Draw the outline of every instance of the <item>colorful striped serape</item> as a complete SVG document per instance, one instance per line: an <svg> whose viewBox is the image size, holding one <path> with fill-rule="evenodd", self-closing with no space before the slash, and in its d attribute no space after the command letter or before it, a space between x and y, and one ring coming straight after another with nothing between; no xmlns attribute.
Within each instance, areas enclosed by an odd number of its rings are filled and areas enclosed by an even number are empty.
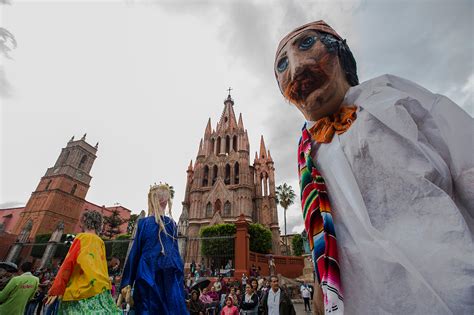
<svg viewBox="0 0 474 315"><path fill-rule="evenodd" d="M325 309L326 314L342 314L344 309L338 257L336 237L334 227L326 186L323 178L316 168L311 156L311 135L306 128L306 123L302 130L302 135L298 147L298 167L300 183L302 208L305 227L307 233L317 278L323 292Z"/></svg>

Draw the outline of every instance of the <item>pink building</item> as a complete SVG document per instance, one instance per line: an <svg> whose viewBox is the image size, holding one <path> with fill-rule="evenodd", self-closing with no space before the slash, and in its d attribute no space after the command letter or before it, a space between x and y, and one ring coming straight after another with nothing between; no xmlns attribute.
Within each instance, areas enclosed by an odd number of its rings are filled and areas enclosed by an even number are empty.
<svg viewBox="0 0 474 315"><path fill-rule="evenodd" d="M15 208L10 208L0 209L0 231L3 231L7 233L12 233L12 232L16 225L20 217L20 213L22 212L25 207L13 207Z"/></svg>
<svg viewBox="0 0 474 315"><path fill-rule="evenodd" d="M132 211L120 205L118 205L107 207L103 205L101 206L95 204L88 201L86 201L83 206L81 210L81 214L87 211L94 210L98 211L104 216L110 217L114 211L118 211L119 215L124 222L119 228L121 232L118 234L123 234L127 233L128 220L130 219L131 212ZM24 207L17 207L11 208L0 209L0 232L4 232L9 234L13 234L13 231L20 217L20 213L26 208ZM75 226L73 233L76 234L82 232L80 221L78 221Z"/></svg>
<svg viewBox="0 0 474 315"><path fill-rule="evenodd" d="M110 217L114 211L118 211L119 215L124 222L119 228L121 232L118 234L123 234L127 233L128 220L130 219L131 212L132 211L120 205L111 206L106 208L104 205L100 206L90 202L86 200L81 211L81 217L83 212L94 210L99 212L105 217ZM78 233L82 232L81 224L79 220L74 229L74 233Z"/></svg>

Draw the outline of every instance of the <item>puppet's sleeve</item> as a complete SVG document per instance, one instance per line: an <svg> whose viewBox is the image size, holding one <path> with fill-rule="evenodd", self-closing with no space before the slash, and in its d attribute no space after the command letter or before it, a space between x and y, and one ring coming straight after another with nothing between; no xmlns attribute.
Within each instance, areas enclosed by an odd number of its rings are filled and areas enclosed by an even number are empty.
<svg viewBox="0 0 474 315"><path fill-rule="evenodd" d="M48 294L51 296L62 296L64 293L68 284L70 278L74 269L74 267L77 263L77 258L81 250L80 239L76 237L73 242L56 276L53 284Z"/></svg>
<svg viewBox="0 0 474 315"><path fill-rule="evenodd" d="M474 119L462 109L448 98L439 94L431 109L431 114L436 121L441 135L447 146L449 153L448 163L452 176L455 199L456 203L460 203L466 211L470 211L470 217L474 219Z"/></svg>
<svg viewBox="0 0 474 315"><path fill-rule="evenodd" d="M138 268L138 265L141 254L141 235L143 232L143 224L144 220L139 220L138 223L137 230L134 241L125 265L121 282L120 287L122 289L128 285L132 286L135 280L136 276L136 272Z"/></svg>

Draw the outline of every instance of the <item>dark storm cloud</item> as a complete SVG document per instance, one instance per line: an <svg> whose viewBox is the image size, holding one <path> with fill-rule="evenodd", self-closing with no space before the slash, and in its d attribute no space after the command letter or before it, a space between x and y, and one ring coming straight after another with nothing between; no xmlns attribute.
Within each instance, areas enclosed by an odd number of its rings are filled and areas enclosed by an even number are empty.
<svg viewBox="0 0 474 315"><path fill-rule="evenodd" d="M376 2L365 2L358 13L354 25L361 38L354 53L359 65L362 81L369 79L381 74L388 73L399 75L416 82L434 92L454 97L458 103L464 100L462 89L467 83L469 78L473 73L473 1L447 1ZM460 105L466 108L467 104L462 102Z"/></svg>

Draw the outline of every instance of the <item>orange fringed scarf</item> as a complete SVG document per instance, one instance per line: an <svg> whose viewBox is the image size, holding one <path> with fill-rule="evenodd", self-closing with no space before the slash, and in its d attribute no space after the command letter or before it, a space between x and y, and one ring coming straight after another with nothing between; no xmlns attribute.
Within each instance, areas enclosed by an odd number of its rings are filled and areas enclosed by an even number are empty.
<svg viewBox="0 0 474 315"><path fill-rule="evenodd" d="M357 116L356 112L357 110L357 106L354 105L350 106L342 106L336 113L326 117L319 119L309 130L313 140L319 143L327 143L331 142L334 135L336 133L339 135L347 131L351 125L355 120Z"/></svg>

